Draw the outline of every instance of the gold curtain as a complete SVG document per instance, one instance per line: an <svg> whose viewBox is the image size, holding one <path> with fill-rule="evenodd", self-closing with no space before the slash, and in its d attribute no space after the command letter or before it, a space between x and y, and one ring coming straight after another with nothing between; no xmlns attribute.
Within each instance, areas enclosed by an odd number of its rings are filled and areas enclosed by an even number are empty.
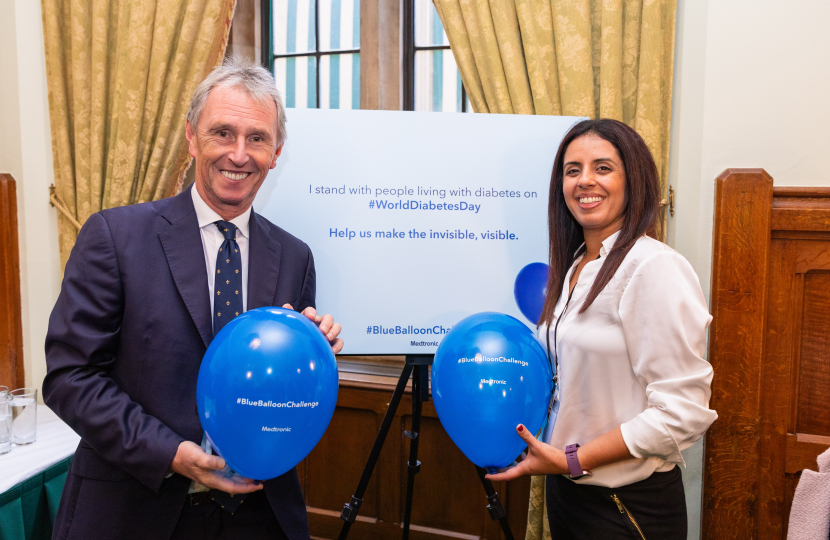
<svg viewBox="0 0 830 540"><path fill-rule="evenodd" d="M186 112L194 89L222 59L236 0L42 0L42 7L49 103L56 192L51 199L71 215L58 214L61 263L65 264L77 236L78 228L91 214L103 209L168 197L179 191L181 179L190 161L184 131Z"/></svg>
<svg viewBox="0 0 830 540"><path fill-rule="evenodd" d="M476 112L556 115L613 118L627 123L642 136L653 153L661 178L664 197L667 191L676 4L675 0L433 0L444 26L471 104Z"/></svg>

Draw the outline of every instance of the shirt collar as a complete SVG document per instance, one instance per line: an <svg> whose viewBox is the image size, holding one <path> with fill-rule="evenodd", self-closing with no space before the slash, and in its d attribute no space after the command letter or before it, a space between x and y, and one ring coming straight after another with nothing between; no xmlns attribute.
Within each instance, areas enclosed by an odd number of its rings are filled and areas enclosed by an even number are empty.
<svg viewBox="0 0 830 540"><path fill-rule="evenodd" d="M610 252L613 248L619 235L620 235L621 231L617 231L602 242L602 246L600 249L600 257L606 257Z"/></svg>
<svg viewBox="0 0 830 540"><path fill-rule="evenodd" d="M202 198L198 192L194 184L191 190L192 198L198 221L199 227L203 228L223 219L220 215L213 210ZM249 206L242 214L230 220L230 223L234 224L237 228L239 233L246 238L248 238L250 217L253 208Z"/></svg>
<svg viewBox="0 0 830 540"><path fill-rule="evenodd" d="M621 232L621 230L614 233L607 238L603 241L599 253L600 257L606 257L614 247L615 243ZM584 241L575 252L575 256L582 251L585 245ZM575 263L579 261L583 255L582 255L576 259Z"/></svg>

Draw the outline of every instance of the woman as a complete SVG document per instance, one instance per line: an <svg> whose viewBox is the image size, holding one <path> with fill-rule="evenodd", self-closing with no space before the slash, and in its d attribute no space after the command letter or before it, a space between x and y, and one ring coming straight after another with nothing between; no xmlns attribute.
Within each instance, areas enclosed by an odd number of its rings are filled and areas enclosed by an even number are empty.
<svg viewBox="0 0 830 540"><path fill-rule="evenodd" d="M685 539L687 534L685 498L678 464L686 466L680 452L698 440L718 415L708 407L713 368L703 359L707 329L711 319L695 272L681 255L652 237L658 220L660 194L657 168L645 143L635 131L619 121L604 119L579 122L563 139L555 160L549 196L550 276L538 335L557 367L559 386L548 424L541 443L520 424L516 431L528 444L527 457L513 468L487 478L504 481L526 474L546 474L546 507L553 539L618 538Z"/></svg>

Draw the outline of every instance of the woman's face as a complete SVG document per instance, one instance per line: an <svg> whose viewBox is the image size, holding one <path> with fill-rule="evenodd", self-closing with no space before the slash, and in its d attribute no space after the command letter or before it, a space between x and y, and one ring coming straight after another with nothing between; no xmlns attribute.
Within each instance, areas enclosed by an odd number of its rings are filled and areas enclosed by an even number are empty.
<svg viewBox="0 0 830 540"><path fill-rule="evenodd" d="M621 228L625 205L625 175L623 163L615 147L609 142L593 134L587 134L573 140L567 148L564 157L563 192L566 203L571 213L583 229L586 234L597 233L604 239Z"/></svg>

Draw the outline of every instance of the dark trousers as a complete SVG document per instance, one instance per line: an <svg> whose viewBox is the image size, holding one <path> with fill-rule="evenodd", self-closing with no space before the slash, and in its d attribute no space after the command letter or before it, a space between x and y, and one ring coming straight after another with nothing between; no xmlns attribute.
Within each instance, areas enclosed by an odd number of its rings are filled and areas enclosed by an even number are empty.
<svg viewBox="0 0 830 540"><path fill-rule="evenodd" d="M247 496L244 502L233 515L225 511L218 504L211 502L195 506L185 505L172 536L170 540L288 540L275 517L266 496L263 491L257 491Z"/></svg>
<svg viewBox="0 0 830 540"><path fill-rule="evenodd" d="M584 540L588 539L607 540L687 540L687 516L684 491L679 466L670 471L653 474L647 479L625 486L614 488L578 484L564 477L557 475L546 476L546 501L552 540Z"/></svg>

